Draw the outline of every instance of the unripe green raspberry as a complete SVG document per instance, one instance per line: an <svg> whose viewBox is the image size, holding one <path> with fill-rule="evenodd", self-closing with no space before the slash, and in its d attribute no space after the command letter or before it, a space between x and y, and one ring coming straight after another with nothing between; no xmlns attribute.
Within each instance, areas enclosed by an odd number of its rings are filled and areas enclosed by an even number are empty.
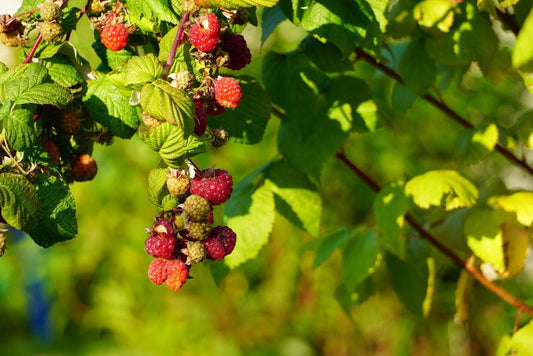
<svg viewBox="0 0 533 356"><path fill-rule="evenodd" d="M206 219L211 209L211 205L208 200L198 195L190 195L185 201L184 205L183 210L188 216L191 221L201 221Z"/></svg>
<svg viewBox="0 0 533 356"><path fill-rule="evenodd" d="M187 259L186 264L194 264L202 262L205 259L206 255L205 249L203 245L199 242L187 242L187 247L185 250L181 250L187 255Z"/></svg>
<svg viewBox="0 0 533 356"><path fill-rule="evenodd" d="M176 88L181 90L185 90L191 87L194 82L194 78L195 79L193 74L186 70L180 72L176 74L174 79L172 82L172 86Z"/></svg>
<svg viewBox="0 0 533 356"><path fill-rule="evenodd" d="M211 230L211 224L204 222L190 222L185 225L185 227L188 232L185 236L186 239L194 241L199 241L203 240L207 238Z"/></svg>
<svg viewBox="0 0 533 356"><path fill-rule="evenodd" d="M91 0L89 6L89 14L93 15L94 14L100 13L105 11L106 9L105 5L99 0Z"/></svg>
<svg viewBox="0 0 533 356"><path fill-rule="evenodd" d="M142 115L142 119L145 125L150 129L152 129L162 124L162 122L149 114L145 112L143 112Z"/></svg>
<svg viewBox="0 0 533 356"><path fill-rule="evenodd" d="M55 22L44 22L40 24L40 32L42 36L43 39L48 42L54 42L60 39L61 36L63 31L61 26L59 23Z"/></svg>
<svg viewBox="0 0 533 356"><path fill-rule="evenodd" d="M57 20L61 15L61 10L59 6L52 0L47 0L41 7L39 13L42 20L45 21L49 22L55 20Z"/></svg>
<svg viewBox="0 0 533 356"><path fill-rule="evenodd" d="M201 9L203 7L202 6L197 4L195 0L182 0L182 9L184 13L195 13Z"/></svg>
<svg viewBox="0 0 533 356"><path fill-rule="evenodd" d="M184 195L189 191L190 183L190 178L185 175L181 175L178 177L168 177L166 182L169 192L174 196L179 197Z"/></svg>

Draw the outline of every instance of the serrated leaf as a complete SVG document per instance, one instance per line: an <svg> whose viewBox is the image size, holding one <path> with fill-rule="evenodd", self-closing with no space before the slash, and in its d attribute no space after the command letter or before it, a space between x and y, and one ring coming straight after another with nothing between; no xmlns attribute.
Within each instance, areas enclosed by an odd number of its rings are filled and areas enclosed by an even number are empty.
<svg viewBox="0 0 533 356"><path fill-rule="evenodd" d="M225 257L225 262L231 269L256 256L259 251L267 242L273 226L275 215L275 210L274 199L271 185L268 181L258 185L253 183L253 180L257 174L257 171L235 185L231 198L226 203L223 223L233 229L237 236L237 240L235 249L229 256Z"/></svg>
<svg viewBox="0 0 533 356"><path fill-rule="evenodd" d="M421 40L416 40L409 43L399 62L399 71L404 81L405 85L415 93L419 95L426 94L434 84L437 76L437 70L435 62L430 58L426 50L425 41Z"/></svg>
<svg viewBox="0 0 533 356"><path fill-rule="evenodd" d="M508 196L499 196L491 197L488 202L490 205L496 208L500 208L505 211L510 212L516 214L517 221L521 224L527 227L533 226L533 192L518 192Z"/></svg>
<svg viewBox="0 0 533 356"><path fill-rule="evenodd" d="M62 55L57 55L52 58L42 61L43 65L47 68L51 79L56 83L64 87L68 88L82 83L83 79L82 77L75 67L66 56Z"/></svg>
<svg viewBox="0 0 533 356"><path fill-rule="evenodd" d="M124 97L119 91L117 87L105 76L98 79L88 82L88 89L83 99L89 113L96 121L109 128L112 134L121 138L130 138L134 133L139 123L139 119L136 108L129 104L129 98Z"/></svg>
<svg viewBox="0 0 533 356"><path fill-rule="evenodd" d="M344 56L340 49L329 42L324 43L311 36L307 36L300 44L299 49L321 70L328 73L350 71L353 67L347 56Z"/></svg>
<svg viewBox="0 0 533 356"><path fill-rule="evenodd" d="M37 135L34 128L33 114L30 110L24 109L16 109L2 116L3 125L6 132L7 139L11 147L18 151L23 151L27 150L37 142Z"/></svg>
<svg viewBox="0 0 533 356"><path fill-rule="evenodd" d="M319 228L321 216L322 205L322 201L316 187L305 174L295 168L285 161L278 161L269 166L267 173L267 179L271 184L274 194L286 203L281 205L276 205L277 210L296 226L302 229L315 237L319 235Z"/></svg>
<svg viewBox="0 0 533 356"><path fill-rule="evenodd" d="M279 0L204 0L205 6L208 7L215 7L229 9L238 9L244 7L258 6L271 7L276 5Z"/></svg>
<svg viewBox="0 0 533 356"><path fill-rule="evenodd" d="M34 228L27 230L34 241L39 245L44 247L48 247L58 242L67 240L73 238L77 233L77 224L74 198L66 184L53 175L43 174L37 177L35 182L39 198L42 208L39 217L39 222Z"/></svg>
<svg viewBox="0 0 533 356"><path fill-rule="evenodd" d="M165 21L174 24L178 24L179 20L175 13L173 13L170 6L168 0L128 0L128 10L134 12L145 15L146 16L155 19L159 22Z"/></svg>
<svg viewBox="0 0 533 356"><path fill-rule="evenodd" d="M473 164L478 162L484 158L493 151L494 148L498 142L499 134L498 127L494 124L482 124L474 130L467 130L463 136L459 141L458 145L458 150L467 163Z"/></svg>
<svg viewBox="0 0 533 356"><path fill-rule="evenodd" d="M22 64L7 72L0 76L0 84L1 88L0 93L0 101L4 101L7 99L14 100L25 91L35 86L44 82L48 75L46 68L40 64L36 63L32 63L28 64Z"/></svg>
<svg viewBox="0 0 533 356"><path fill-rule="evenodd" d="M151 82L162 75L163 68L154 54L150 53L148 55L142 56L135 56L129 59L125 66L125 79L126 77L125 86L136 86Z"/></svg>
<svg viewBox="0 0 533 356"><path fill-rule="evenodd" d="M57 107L63 106L69 103L73 97L69 90L57 84L51 83L43 83L30 88L21 94L16 99L16 103L20 105L30 103L44 105L44 104L53 105Z"/></svg>
<svg viewBox="0 0 533 356"><path fill-rule="evenodd" d="M160 208L163 212L164 211L175 209L179 202L179 199L171 194L166 194L168 195L164 195L161 201Z"/></svg>
<svg viewBox="0 0 533 356"><path fill-rule="evenodd" d="M531 38L533 38L533 11L530 11L518 34L513 50L512 55L512 61L513 67L523 72L527 72L529 73L533 72L533 46L531 46Z"/></svg>
<svg viewBox="0 0 533 356"><path fill-rule="evenodd" d="M369 231L362 234L357 234L343 250L343 256L342 271L343 281L347 289L348 290L352 290L368 276L374 272L379 262L379 258L380 250L376 232L374 231Z"/></svg>
<svg viewBox="0 0 533 356"><path fill-rule="evenodd" d="M161 201L163 192L165 187L168 174L168 169L164 168L160 168L158 169L154 169L150 171L148 179L148 198L150 202L156 206L160 206Z"/></svg>
<svg viewBox="0 0 533 356"><path fill-rule="evenodd" d="M34 10L37 6L42 0L23 0L21 5L19 9L17 10L16 14L20 14L24 13L28 11Z"/></svg>
<svg viewBox="0 0 533 356"><path fill-rule="evenodd" d="M20 230L26 230L32 228L36 223L35 217L39 215L41 207L37 191L35 188L24 176L10 173L0 173L0 200L1 214L8 224Z"/></svg>
<svg viewBox="0 0 533 356"><path fill-rule="evenodd" d="M531 350L533 350L533 321L530 322L518 330L512 335L510 343L511 353L513 355L522 356L526 356L531 354Z"/></svg>
<svg viewBox="0 0 533 356"><path fill-rule="evenodd" d="M333 252L345 242L354 236L355 230L344 227L340 227L340 228L328 233L324 236L320 238L321 242L316 250L317 251L313 265L314 269L315 268L328 258Z"/></svg>
<svg viewBox="0 0 533 356"><path fill-rule="evenodd" d="M475 185L455 171L447 170L435 170L415 177L405 184L405 192L412 199L415 204L424 209L428 209L432 206L440 206L444 205L445 210L451 210L463 207L470 207L476 203L478 196L478 191Z"/></svg>
<svg viewBox="0 0 533 356"><path fill-rule="evenodd" d="M208 117L210 127L223 127L230 135L230 139L237 142L245 144L255 144L261 142L269 119L271 115L271 104L269 96L255 79L247 76L243 76L238 78L242 93L242 98L239 107L233 110L232 109L226 110L224 114L217 116Z"/></svg>
<svg viewBox="0 0 533 356"><path fill-rule="evenodd" d="M159 153L164 162L168 165L176 168L182 165L185 159L199 154L205 152L206 148L206 144L195 136L184 137L183 130L166 122L150 130L144 129L139 131L139 137L153 150Z"/></svg>
<svg viewBox="0 0 533 356"><path fill-rule="evenodd" d="M160 121L165 121L178 126L183 131L185 136L191 135L194 130L194 104L192 99L185 91L174 88L168 82L157 78L154 82L146 84L142 87L140 95L140 102L142 109Z"/></svg>
<svg viewBox="0 0 533 356"><path fill-rule="evenodd" d="M408 200L403 189L403 182L395 182L388 185L381 190L376 197L373 205L375 217L380 229L379 239L381 244L389 251L401 258L405 258L405 247L406 239L399 236L404 223L404 216L407 212Z"/></svg>

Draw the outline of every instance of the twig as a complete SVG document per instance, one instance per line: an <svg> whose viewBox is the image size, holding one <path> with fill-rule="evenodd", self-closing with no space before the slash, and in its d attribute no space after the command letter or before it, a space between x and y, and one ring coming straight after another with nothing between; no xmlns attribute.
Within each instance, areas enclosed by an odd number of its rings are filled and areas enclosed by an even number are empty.
<svg viewBox="0 0 533 356"><path fill-rule="evenodd" d="M468 129L475 129L475 126L456 112L443 101L429 94L425 94L420 97L464 127ZM358 47L355 51L357 57L364 60L401 84L405 84L403 78L395 71L391 68L379 62L373 57ZM533 176L533 167L529 166L525 159L521 159L499 143L496 143L495 150L514 164L518 165L531 175Z"/></svg>
<svg viewBox="0 0 533 356"><path fill-rule="evenodd" d="M533 308L511 294L503 288L485 278L479 269L463 260L450 249L444 245L434 236L420 225L413 216L408 213L405 216L405 220L424 238L438 249L442 253L454 261L455 264L467 271L470 275L491 292L507 303L519 310L533 317ZM336 153L336 157L373 189L376 193L381 189L380 185L347 158L343 152L341 151Z"/></svg>
<svg viewBox="0 0 533 356"><path fill-rule="evenodd" d="M185 13L182 18L179 25L172 47L166 62L163 72L162 77L165 78L169 75L171 66L178 48L181 43L181 36L183 35L185 22L186 23L188 21L189 17L189 13Z"/></svg>

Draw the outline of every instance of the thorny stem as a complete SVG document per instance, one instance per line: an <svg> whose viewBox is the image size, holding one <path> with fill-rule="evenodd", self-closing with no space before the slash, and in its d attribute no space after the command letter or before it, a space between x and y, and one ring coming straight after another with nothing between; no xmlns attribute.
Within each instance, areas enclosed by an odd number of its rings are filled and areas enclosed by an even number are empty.
<svg viewBox="0 0 533 356"><path fill-rule="evenodd" d="M428 102L433 106L464 127L468 129L473 129L476 127L456 112L443 101L429 94L421 95L422 99ZM395 71L391 68L379 62L373 57L358 47L355 51L358 58L362 59L381 71L388 76L394 79L399 83L404 84L404 81L400 74ZM517 165L524 169L528 173L533 176L533 167L529 166L525 159L521 159L499 143L497 143L494 149L512 163Z"/></svg>
<svg viewBox="0 0 533 356"><path fill-rule="evenodd" d="M185 13L182 18L180 22L178 30L174 39L174 41L170 52L168 57L164 68L162 78L166 79L170 72L170 69L175 55L177 51L177 49L181 43L181 38L184 30L184 26L187 21L189 20L189 13Z"/></svg>
<svg viewBox="0 0 533 356"><path fill-rule="evenodd" d="M533 308L511 294L503 288L485 278L478 268L473 265L468 263L457 255L450 249L444 245L433 235L419 224L413 216L408 213L405 216L405 220L419 233L421 237L425 239L433 245L442 253L454 261L454 263L466 271L481 284L490 291L504 301L517 309L521 312L526 313L533 318ZM356 174L376 192L381 190L380 185L347 158L341 150L336 153L336 157L352 171Z"/></svg>

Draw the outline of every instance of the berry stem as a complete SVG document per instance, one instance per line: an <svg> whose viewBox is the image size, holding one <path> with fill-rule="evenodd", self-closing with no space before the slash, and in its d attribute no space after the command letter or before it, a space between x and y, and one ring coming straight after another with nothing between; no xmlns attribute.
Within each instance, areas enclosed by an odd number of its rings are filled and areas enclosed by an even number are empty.
<svg viewBox="0 0 533 356"><path fill-rule="evenodd" d="M165 79L168 77L173 60L178 48L181 43L181 37L183 33L185 24L189 19L189 13L185 13L182 18L179 25L171 50L168 57L164 68L162 77Z"/></svg>
<svg viewBox="0 0 533 356"><path fill-rule="evenodd" d="M420 97L465 128L470 129L475 129L474 125L470 123L467 119L460 115L456 112L442 100L435 97L435 96L428 94L420 96ZM389 67L379 62L373 57L366 52L359 48L355 50L357 57L356 59L362 59L381 71L388 76L394 79L399 83L404 84L404 81L400 74ZM529 166L525 159L520 158L506 148L502 144L497 143L494 149L512 163L524 169L528 173L533 176L533 167Z"/></svg>
<svg viewBox="0 0 533 356"><path fill-rule="evenodd" d="M39 34L37 38L28 55L24 61L23 64L27 64L30 63L36 51L42 40L43 39L42 34Z"/></svg>
<svg viewBox="0 0 533 356"><path fill-rule="evenodd" d="M405 214L405 220L410 224L412 228L418 232L421 237L425 239L438 249L442 253L451 259L456 265L465 270L475 279L486 288L501 299L518 310L533 317L533 308L521 300L511 294L506 290L500 286L490 281L484 277L480 270L473 265L468 263L443 244L433 235L427 230L422 227L410 213ZM381 186L368 175L348 159L342 150L336 152L336 157L353 172L357 175L376 192L380 192Z"/></svg>

